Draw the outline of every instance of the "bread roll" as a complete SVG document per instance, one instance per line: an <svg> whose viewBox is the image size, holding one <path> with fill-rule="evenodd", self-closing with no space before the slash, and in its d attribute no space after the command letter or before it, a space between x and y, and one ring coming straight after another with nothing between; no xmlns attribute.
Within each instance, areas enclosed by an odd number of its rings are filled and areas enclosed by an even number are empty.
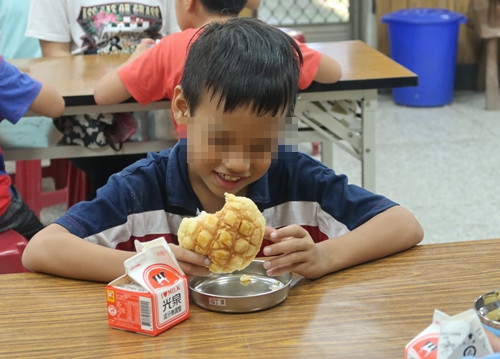
<svg viewBox="0 0 500 359"><path fill-rule="evenodd" d="M230 273L237 270L241 270L248 266L256 256L262 244L265 228L265 219L253 201L245 197L240 197L226 192L225 197L226 203L221 210L213 214L203 212L199 216L192 218L183 218L178 231L178 237L180 246L206 256L211 260L211 265L207 268L213 273Z"/></svg>

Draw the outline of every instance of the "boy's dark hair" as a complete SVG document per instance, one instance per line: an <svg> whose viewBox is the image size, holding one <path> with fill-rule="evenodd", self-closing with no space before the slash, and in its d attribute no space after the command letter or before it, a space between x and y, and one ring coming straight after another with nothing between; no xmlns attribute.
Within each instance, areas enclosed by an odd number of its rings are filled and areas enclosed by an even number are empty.
<svg viewBox="0 0 500 359"><path fill-rule="evenodd" d="M247 0L200 0L202 5L207 12L218 15L230 15L237 16L241 10L246 6Z"/></svg>
<svg viewBox="0 0 500 359"><path fill-rule="evenodd" d="M182 89L192 116L199 105L202 96L206 91L213 99L218 97L218 105L224 104L223 112L230 112L241 106L251 106L257 115L292 115L296 100L300 70L303 60L301 52L295 40L279 29L252 18L233 18L222 23L214 22L200 29L200 35L190 46L181 82Z"/></svg>

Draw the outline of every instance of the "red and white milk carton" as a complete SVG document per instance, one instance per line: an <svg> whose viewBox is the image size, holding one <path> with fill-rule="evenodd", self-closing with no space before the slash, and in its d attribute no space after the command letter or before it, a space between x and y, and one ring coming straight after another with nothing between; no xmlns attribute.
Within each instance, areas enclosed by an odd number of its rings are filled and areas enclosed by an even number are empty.
<svg viewBox="0 0 500 359"><path fill-rule="evenodd" d="M189 302L189 296L187 278L179 266L165 239L163 237L145 243L135 242L138 253L124 262L125 274L111 282L106 287L108 322L110 327L156 336L160 333L186 319L190 317Z"/></svg>
<svg viewBox="0 0 500 359"><path fill-rule="evenodd" d="M431 324L408 343L405 347L404 359L460 359L466 356L482 357L487 355L493 353L491 346L486 336L485 330L482 325L476 313L471 309L452 316L450 316L436 309L433 316L433 320Z"/></svg>

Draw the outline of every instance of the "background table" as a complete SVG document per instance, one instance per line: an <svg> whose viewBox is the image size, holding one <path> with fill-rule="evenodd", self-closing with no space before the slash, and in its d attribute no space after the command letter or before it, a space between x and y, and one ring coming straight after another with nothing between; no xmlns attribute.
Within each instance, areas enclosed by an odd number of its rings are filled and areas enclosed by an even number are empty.
<svg viewBox="0 0 500 359"><path fill-rule="evenodd" d="M64 115L73 115L89 113L106 113L153 110L169 110L170 106L168 100L155 102L143 106L134 101L128 101L117 105L99 106L95 103L93 96L93 89L99 78L127 60L129 54L111 54L109 55L94 55L28 59L13 59L7 60L22 71L41 81L47 82L56 88L65 100L65 105ZM80 146L62 145L57 144L63 135L52 125L52 119L25 117L16 125L3 121L0 125L0 144L3 149L6 160L25 160L82 157L104 156L122 154L145 153L151 151L157 151L173 146L176 142L168 132L168 124L161 122L161 118L149 124L155 127L150 129L147 139L133 142L126 142L120 151L116 151L108 146L96 149L91 149ZM25 116L34 116L29 111Z"/></svg>
<svg viewBox="0 0 500 359"><path fill-rule="evenodd" d="M308 43L309 46L336 59L341 65L343 72L341 80L334 84L325 84L313 83L308 89L300 92L295 112L302 124L297 137L300 142L318 141L323 143L322 160L328 167L333 167L333 142L361 161L363 186L375 191L375 115L378 89L417 85L418 78L415 74L361 41L352 41ZM52 84L64 97L66 104L65 114L76 114L100 112L118 112L169 108L169 101L156 102L143 106L131 101L111 106L96 106L93 96L93 89L99 78L125 61L129 55L90 55L59 58L17 59L8 61L35 78ZM0 124L0 141L7 160L17 160L109 155L117 153L109 148L96 151L76 146L56 146L60 135L49 121L38 127L31 127L27 134L17 129L20 125ZM120 153L140 153L157 150L171 146L176 141L168 141L165 133L158 131L148 141L126 143ZM326 112L319 110L317 103L324 103L328 101L336 103L337 110ZM353 128L350 124L360 124Z"/></svg>
<svg viewBox="0 0 500 359"><path fill-rule="evenodd" d="M44 357L57 358L80 357L154 358L158 357L181 358L402 358L405 344L431 323L434 308L452 315L471 308L475 299L483 293L498 288L498 253L500 249L500 239L492 240L423 245L383 259L341 271L313 281L303 280L291 289L289 296L281 305L265 311L246 314L227 314L211 312L192 305L190 318L156 337L152 337L108 328L104 284L71 280L31 273L0 275L0 357L13 358Z"/></svg>
<svg viewBox="0 0 500 359"><path fill-rule="evenodd" d="M416 86L418 82L417 75L397 63L383 54L360 41L354 41L307 43L310 47L330 56L338 61L341 66L343 73L340 81L333 84L324 84L314 83L307 89L300 93L295 112L301 121L306 124L307 128L299 128L299 141L322 141L322 162L333 168L333 147L334 143L361 162L362 180L363 187L376 192L375 173L375 122L378 89L411 86ZM318 102L324 107L334 108L326 112L318 108Z"/></svg>

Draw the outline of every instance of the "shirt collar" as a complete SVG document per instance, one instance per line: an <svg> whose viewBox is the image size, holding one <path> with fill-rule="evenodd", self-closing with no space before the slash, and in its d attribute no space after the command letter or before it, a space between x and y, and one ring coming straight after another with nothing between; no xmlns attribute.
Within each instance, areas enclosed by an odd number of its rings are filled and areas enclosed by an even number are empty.
<svg viewBox="0 0 500 359"><path fill-rule="evenodd" d="M201 204L193 190L189 180L187 161L186 144L185 139L181 139L171 150L167 166L166 183L168 195L168 203L174 206L183 208L191 213L198 213L202 208ZM257 205L261 203L264 204L270 202L270 197L268 181L268 172L265 175L250 185L248 189L248 198L252 199Z"/></svg>
<svg viewBox="0 0 500 359"><path fill-rule="evenodd" d="M169 154L166 177L167 200L170 205L183 208L194 215L198 213L202 206L193 190L189 179L187 163L185 141L181 140L174 146Z"/></svg>

